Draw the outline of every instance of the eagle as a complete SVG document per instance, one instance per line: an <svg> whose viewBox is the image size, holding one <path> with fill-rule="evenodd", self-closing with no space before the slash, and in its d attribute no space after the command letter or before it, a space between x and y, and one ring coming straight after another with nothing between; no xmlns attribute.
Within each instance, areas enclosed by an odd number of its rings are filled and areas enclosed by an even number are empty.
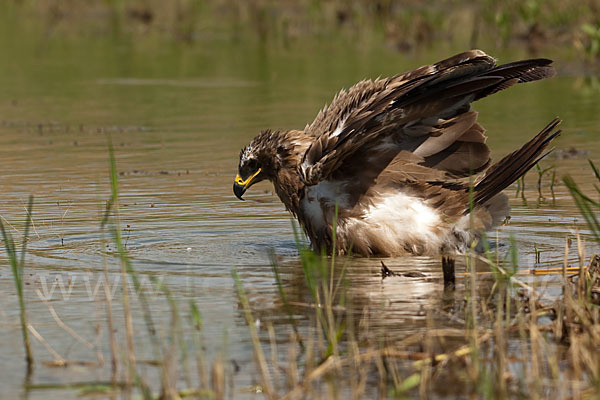
<svg viewBox="0 0 600 400"><path fill-rule="evenodd" d="M501 224L510 213L508 198L502 191L532 168L545 155L544 150L560 132L557 128L561 121L556 118L519 149L492 165L484 128L477 121L478 115L470 103L517 84L548 78L555 74L551 60L541 58L524 60L498 65L495 59L480 50L471 50L430 65L422 66L412 71L387 78L364 80L346 90L342 89L303 130L264 130L242 150L232 192L240 199L251 186L263 180L271 180L276 193L287 209L299 222L315 250L369 256L430 255L451 255L464 253L485 232Z"/></svg>

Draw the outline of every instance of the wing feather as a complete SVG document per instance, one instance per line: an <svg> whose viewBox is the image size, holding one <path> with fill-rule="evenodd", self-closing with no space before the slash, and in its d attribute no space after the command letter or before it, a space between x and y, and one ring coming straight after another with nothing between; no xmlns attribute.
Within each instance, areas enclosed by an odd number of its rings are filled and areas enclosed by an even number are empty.
<svg viewBox="0 0 600 400"><path fill-rule="evenodd" d="M314 185L339 171L347 170L353 162L369 160L363 167L383 170L402 151L413 152L421 161L420 166L444 171L453 176L466 176L485 167L489 162L489 150L485 144L484 129L476 122L477 114L469 110L471 102L519 83L542 79L553 75L551 61L544 59L525 60L497 66L494 59L479 50L472 50L391 78L360 82L351 88L340 92L330 105L321 110L314 122L306 127L307 134L315 138L303 156L299 171L302 180L309 185ZM381 151L381 157L354 157L355 153Z"/></svg>
<svg viewBox="0 0 600 400"><path fill-rule="evenodd" d="M475 123L477 119L477 112L467 112L458 115L455 117L447 120L438 128L434 128L427 139L416 148L413 152L415 154L422 157L427 157L443 151L465 134Z"/></svg>

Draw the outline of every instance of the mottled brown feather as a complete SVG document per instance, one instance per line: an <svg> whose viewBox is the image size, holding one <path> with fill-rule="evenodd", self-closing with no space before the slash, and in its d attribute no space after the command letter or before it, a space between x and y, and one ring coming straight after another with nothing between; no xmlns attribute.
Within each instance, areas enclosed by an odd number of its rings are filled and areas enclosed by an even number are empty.
<svg viewBox="0 0 600 400"><path fill-rule="evenodd" d="M331 105L322 110L316 120L306 129L318 138L304 156L300 173L306 184L315 184L325 179L335 170L341 166L341 162L367 143L375 141L382 135L397 133L404 125L433 116L451 118L456 112L453 107L459 108L468 103L519 83L551 76L553 72L546 59L525 60L496 67L494 59L479 50L464 53L430 66L422 67L410 73L372 82L363 81L347 91L340 92Z"/></svg>
<svg viewBox="0 0 600 400"><path fill-rule="evenodd" d="M479 50L471 50L390 78L361 81L349 89L340 91L329 106L325 106L303 131L264 131L240 155L239 173L243 180L252 174L251 162L259 164L262 169L255 180L270 179L273 183L277 194L291 213L297 217L315 247L332 249L332 225L337 201L342 203L338 210L338 235L335 249L342 254L350 249L364 255L393 255L405 252L416 254L460 251L479 233L497 224L508 212L508 200L500 192L535 165L550 141L560 133L555 130L560 121L555 120L530 141L489 168L490 158L484 129L477 121L477 113L470 108L472 102L517 84L547 78L554 74L550 60L542 59L525 60L497 66L494 59ZM438 239L431 242L411 232L411 227L406 227L404 237L398 237L369 226L366 219L370 212L400 194L399 201L413 201L435 211L440 223L428 227L428 234ZM469 185L465 178L485 170L484 174L475 181L473 206L469 205ZM325 183L321 194L313 190L321 183ZM473 217L465 219L465 215L470 212Z"/></svg>

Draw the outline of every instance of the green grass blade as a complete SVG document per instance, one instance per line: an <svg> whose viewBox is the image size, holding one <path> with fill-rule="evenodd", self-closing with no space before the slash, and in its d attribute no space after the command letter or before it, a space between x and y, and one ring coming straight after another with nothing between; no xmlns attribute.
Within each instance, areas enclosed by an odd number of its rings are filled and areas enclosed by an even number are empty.
<svg viewBox="0 0 600 400"><path fill-rule="evenodd" d="M31 225L32 219L33 197L31 194L29 197L27 209L27 213L26 217L23 237L21 251L21 258L20 263L23 268L24 262L26 250L29 234L29 230Z"/></svg>
<svg viewBox="0 0 600 400"><path fill-rule="evenodd" d="M20 310L20 321L26 356L27 367L28 375L32 372L34 360L28 333L27 322L26 307L24 299L23 286L23 276L25 249L29 230L29 224L33 201L33 197L30 196L28 206L28 215L24 234L20 263L17 256L16 246L11 234L5 228L4 223L0 219L0 228L4 242L5 247L16 287Z"/></svg>
<svg viewBox="0 0 600 400"><path fill-rule="evenodd" d="M270 259L272 268L274 275L280 298L284 307L284 309L292 327L302 351L304 351L304 345L300 335L294 315L291 306L288 301L285 292L283 288L283 283L279 271L279 266L276 259L273 249L270 249L269 254Z"/></svg>
<svg viewBox="0 0 600 400"><path fill-rule="evenodd" d="M597 243L600 243L600 222L596 216L597 212L594 208L600 209L600 204L594 201L584 194L581 191L571 176L568 175L563 177L563 181L569 190L576 204L587 223L589 228L594 236Z"/></svg>
<svg viewBox="0 0 600 400"><path fill-rule="evenodd" d="M600 172L593 162L593 161L589 159L588 161L592 169L597 180L600 182Z"/></svg>
<svg viewBox="0 0 600 400"><path fill-rule="evenodd" d="M250 332L256 360L262 379L263 389L267 398L274 398L276 397L273 391L270 373L266 361L260 342L254 318L252 314L248 299L239 276L236 269L234 267L232 274L239 300L243 308L246 321Z"/></svg>

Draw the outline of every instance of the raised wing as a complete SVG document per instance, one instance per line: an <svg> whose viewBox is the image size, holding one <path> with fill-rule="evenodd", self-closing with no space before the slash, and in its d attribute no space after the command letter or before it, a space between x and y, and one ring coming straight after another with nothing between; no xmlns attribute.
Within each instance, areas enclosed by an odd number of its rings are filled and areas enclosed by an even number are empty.
<svg viewBox="0 0 600 400"><path fill-rule="evenodd" d="M362 81L346 91L341 91L329 106L323 109L312 124L306 128L306 133L313 136L315 140L304 155L298 171L305 184L314 185L328 178L340 169L345 170L377 165L379 172L388 167L412 165L416 174L427 174L427 170L435 169L456 177L465 176L485 168L489 161L489 150L485 144L484 130L476 121L478 114L470 110L470 103L474 101L519 83L532 81L552 76L554 72L548 59L532 59L496 66L494 59L479 50L473 50L398 76L372 81Z"/></svg>

